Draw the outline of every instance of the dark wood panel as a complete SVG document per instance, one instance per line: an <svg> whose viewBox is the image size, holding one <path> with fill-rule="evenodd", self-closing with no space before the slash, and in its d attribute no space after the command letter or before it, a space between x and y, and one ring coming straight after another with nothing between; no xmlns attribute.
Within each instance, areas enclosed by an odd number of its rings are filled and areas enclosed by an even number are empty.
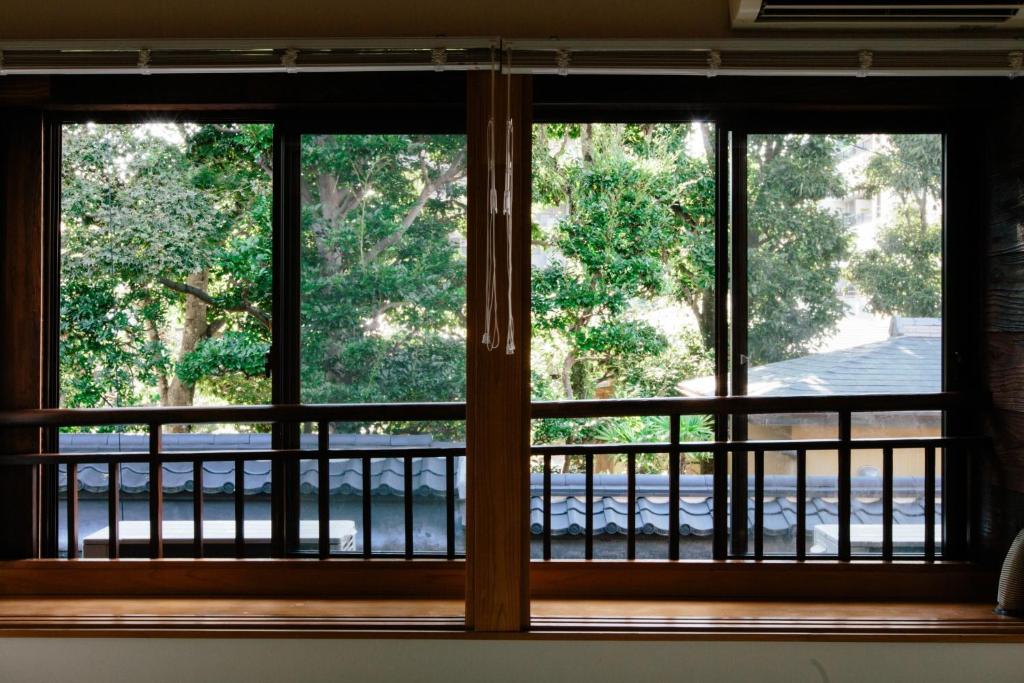
<svg viewBox="0 0 1024 683"><path fill-rule="evenodd" d="M535 96L538 120L554 120L586 112L592 117L595 111L623 116L648 115L653 120L664 120L665 115L698 113L714 109L744 111L756 107L773 110L833 111L846 114L874 109L889 113L889 131L895 120L891 114L958 108L982 109L996 102L1003 102L1023 89L1019 82L993 78L937 78L921 79L875 78L871 79L786 77L760 78L713 78L677 76L626 76L574 75L570 78L555 76L535 76ZM921 126L921 114L908 114L905 124Z"/></svg>
<svg viewBox="0 0 1024 683"><path fill-rule="evenodd" d="M994 601L997 579L996 572L965 563L904 563L815 561L802 563L787 561L708 561L670 563L651 561L563 561L533 562L530 567L533 599L579 599L600 596L604 599L715 599L858 600L931 600L940 595L951 601Z"/></svg>
<svg viewBox="0 0 1024 683"><path fill-rule="evenodd" d="M2 160L3 225L0 305L4 330L0 343L0 409L40 409L43 397L43 342L42 315L43 298L44 152L44 119L39 111L0 111L0 145ZM23 465L4 469L0 476L0 559L36 557L40 554L39 510L41 497L41 474L39 465ZM0 435L0 443L7 453L38 453L42 445L40 429L4 430Z"/></svg>
<svg viewBox="0 0 1024 683"><path fill-rule="evenodd" d="M457 561L413 560L206 560L95 560L32 560L0 562L0 596L35 595L115 595L317 597L326 598L363 597L463 599L465 583L465 563Z"/></svg>
<svg viewBox="0 0 1024 683"><path fill-rule="evenodd" d="M467 624L478 631L516 632L529 627L529 427L530 405L529 365L530 297L530 163L531 156L530 77L512 77L510 114L513 118L515 134L513 192L512 283L507 281L505 223L499 207L504 191L506 81L499 77L493 93L490 73L473 73L468 75L468 195L469 243L468 247L467 514L467 554L470 564L467 580ZM498 209L496 234L498 319L501 336L499 347L489 351L481 342L484 333L487 202L487 126L492 99L495 107L495 143ZM513 306L515 353L506 353L508 306Z"/></svg>
<svg viewBox="0 0 1024 683"><path fill-rule="evenodd" d="M985 431L993 438L991 456L972 462L973 498L972 521L974 531L972 541L977 559L994 566L1001 561L1013 537L1024 523L1024 98L1019 90L1013 90L987 125L988 226L988 255L981 268L986 278L984 298L985 329L983 361L985 390L991 395L991 406L984 414Z"/></svg>
<svg viewBox="0 0 1024 683"><path fill-rule="evenodd" d="M987 338L987 357L989 372L989 381L993 408L999 410L1024 412L1024 358L1024 334L1013 332L1005 332L989 331Z"/></svg>

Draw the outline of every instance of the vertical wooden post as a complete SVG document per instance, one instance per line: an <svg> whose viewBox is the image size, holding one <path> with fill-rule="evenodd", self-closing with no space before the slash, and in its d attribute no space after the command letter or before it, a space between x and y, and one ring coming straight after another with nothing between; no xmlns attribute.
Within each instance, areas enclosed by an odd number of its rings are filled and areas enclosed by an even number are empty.
<svg viewBox="0 0 1024 683"><path fill-rule="evenodd" d="M37 409L42 407L43 387L43 249L44 195L43 191L44 119L40 111L0 112L0 162L2 166L2 241L0 303L3 319L3 331L0 342L0 405L4 409ZM39 503L41 494L40 466L5 467L0 474L0 559L34 558L40 555ZM41 433L39 429L0 430L0 449L7 453L38 453L41 447Z"/></svg>
<svg viewBox="0 0 1024 683"><path fill-rule="evenodd" d="M488 193L487 126L492 103L491 73L478 71L467 75L468 217L467 305L468 309L467 396L467 627L478 631L505 632L525 630L529 623L529 410L530 250L531 82L528 76L512 76L510 107L514 131L513 225L511 302L515 326L515 354L505 353L508 311L505 224L499 210L497 234L498 317L502 334L500 347L490 352L481 343L484 328L487 201ZM500 202L504 192L506 77L498 76L494 87L497 194Z"/></svg>

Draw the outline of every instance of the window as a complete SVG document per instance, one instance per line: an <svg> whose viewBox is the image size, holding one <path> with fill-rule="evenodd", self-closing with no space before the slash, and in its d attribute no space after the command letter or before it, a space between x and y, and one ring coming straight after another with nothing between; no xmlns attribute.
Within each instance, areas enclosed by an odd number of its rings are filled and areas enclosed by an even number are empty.
<svg viewBox="0 0 1024 683"><path fill-rule="evenodd" d="M301 136L301 401L308 403L405 403L465 400L466 366L466 144L464 135L414 134L309 134ZM408 471L399 457L331 459L331 524L347 519L360 529L371 523L371 534L357 534L350 550L354 553L402 554L406 546L405 507L412 506L412 548L418 555L445 554L448 537L446 458L424 456L413 459ZM329 422L331 446L370 449L382 456L391 448L465 449L464 421L396 421ZM465 551L464 490L461 486L454 538L459 552ZM368 467L374 496L364 508L363 469ZM465 479L465 457L453 458L456 482ZM316 449L315 425L308 424L303 438ZM413 501L405 501L405 477L412 475ZM304 504L304 515L316 519L316 507L311 499Z"/></svg>
<svg viewBox="0 0 1024 683"><path fill-rule="evenodd" d="M685 396L684 383L715 372L715 126L704 122L678 123L550 123L533 127L532 340L531 350L532 392L535 399L566 401ZM632 455L610 453L548 456L558 483L551 492L550 547L545 551L544 456L534 456L531 501L532 557L666 558L670 557L670 469L680 467L684 523L677 555L686 558L710 557L713 502L709 476L714 467L709 453L685 453L675 465L667 452L645 452ZM672 431L668 414L639 416L538 419L533 422L533 444L544 446L668 442ZM679 420L682 441L710 441L714 436L712 417L689 414ZM640 487L634 499L628 493L630 462ZM639 532L630 549L629 517ZM601 480L596 488L587 486L587 472Z"/></svg>
<svg viewBox="0 0 1024 683"><path fill-rule="evenodd" d="M73 408L158 406L172 407L269 404L272 390L268 361L272 332L271 305L272 125L170 122L165 123L71 123L61 126L62 156L61 200L59 406ZM66 465L62 470L61 519L66 523L67 486L78 488L79 547L68 549L66 528L59 535L61 553L106 557L108 550L111 468L119 468L118 502L124 553L146 555L149 536L150 469L144 462L126 463L101 462L78 465L70 482ZM195 496L207 498L203 512L212 549L234 536L234 461L207 463L164 463L163 510L169 552L191 552ZM269 424L166 424L162 444L167 451L269 450ZM59 450L71 454L148 451L147 424L63 429L59 436ZM269 512L266 501L251 500L245 514L262 552L269 551ZM269 481L270 460L246 462L246 487L257 492ZM205 468L205 478L195 476L196 466ZM196 481L204 481L203 492L196 492Z"/></svg>
<svg viewBox="0 0 1024 683"><path fill-rule="evenodd" d="M752 396L827 396L839 394L927 394L942 391L942 190L943 136L936 134L753 134L746 137L747 199L746 249L747 325L745 361L737 370L737 391ZM882 547L882 449L854 449L849 463L840 464L837 450L817 450L806 453L808 483L806 539L795 539L811 557L838 554L837 504L840 466L852 469L852 553L880 555ZM766 553L794 554L797 457L795 449L764 452ZM895 452L896 553L920 553L924 543L925 455L921 449ZM754 415L747 418L746 437L752 440L835 439L840 435L836 413ZM942 435L940 415L935 412L908 411L883 414L853 413L851 428L853 439ZM872 196L885 209L876 219L843 224L844 206L869 207Z"/></svg>
<svg viewBox="0 0 1024 683"><path fill-rule="evenodd" d="M512 278L506 269L505 230L498 229L497 272L503 321L506 279L517 312L517 354L483 351L478 328L483 303L489 73L408 76L381 92L377 76L292 78L327 99L295 103L257 78L242 80L280 108L144 114L128 111L45 115L38 124L64 149L47 157L51 250L34 294L45 300L49 350L50 410L4 413L9 426L53 429L40 453L1 456L3 466L38 463L42 476L42 512L42 557L275 558L274 562L227 563L246 590L381 595L509 598L501 627L522 626L527 580L539 595L719 595L759 572L793 572L793 586L770 578L782 599L799 592L799 577L820 576L819 595L835 586L830 559L850 563L852 575L891 566L896 581L908 565L934 583L944 575L927 562L968 558L967 474L970 376L952 361L954 352L978 360L957 329L968 303L963 255L943 246L960 232L967 191L946 172L963 149L963 132L937 117L918 123L879 107L850 129L847 117L796 105L782 117L701 100L718 81L697 91L658 90L673 106L647 107L636 88L606 78L576 82L568 92L538 78L532 122L514 130ZM224 563L152 563L147 570L174 591L192 570L222 586ZM516 121L529 122L529 87L517 76L511 85ZM879 373L863 365L877 349L893 351ZM115 573L140 563L90 563ZM852 581L844 596L864 596Z"/></svg>

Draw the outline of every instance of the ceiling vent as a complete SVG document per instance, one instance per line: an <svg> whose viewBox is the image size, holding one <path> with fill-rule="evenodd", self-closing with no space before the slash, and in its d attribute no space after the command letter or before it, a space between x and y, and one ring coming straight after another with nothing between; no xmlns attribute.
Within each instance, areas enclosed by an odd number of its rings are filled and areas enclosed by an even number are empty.
<svg viewBox="0 0 1024 683"><path fill-rule="evenodd" d="M833 28L837 27L890 28L906 28L915 27L939 29L977 27L1012 29L1024 29L1024 1L1020 0L731 0L733 27L738 28L768 27L791 28Z"/></svg>

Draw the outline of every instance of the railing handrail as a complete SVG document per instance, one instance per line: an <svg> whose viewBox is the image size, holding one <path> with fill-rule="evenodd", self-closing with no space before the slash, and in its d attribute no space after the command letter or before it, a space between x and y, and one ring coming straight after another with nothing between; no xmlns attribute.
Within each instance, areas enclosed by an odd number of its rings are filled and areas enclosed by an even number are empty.
<svg viewBox="0 0 1024 683"><path fill-rule="evenodd" d="M323 404L281 404L258 406L219 406L33 409L0 411L0 427L66 427L140 424L294 423L330 421L400 421L465 420L465 402L420 402L412 403ZM809 396L746 396L637 398L564 401L536 401L531 403L532 419L719 414L737 415L750 414L826 412L873 412L953 409L964 405L965 395L955 392L923 394L856 394Z"/></svg>

